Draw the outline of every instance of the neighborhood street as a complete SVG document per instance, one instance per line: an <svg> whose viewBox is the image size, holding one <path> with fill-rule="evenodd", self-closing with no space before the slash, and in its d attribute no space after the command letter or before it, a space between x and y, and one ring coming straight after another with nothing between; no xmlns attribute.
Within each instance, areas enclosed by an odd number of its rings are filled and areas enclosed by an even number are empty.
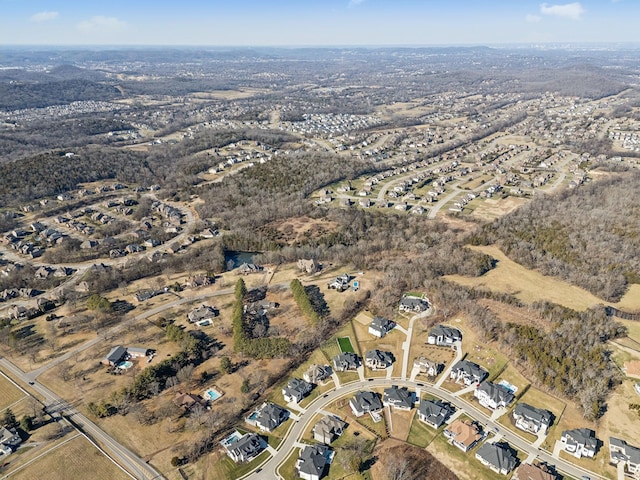
<svg viewBox="0 0 640 480"><path fill-rule="evenodd" d="M296 412L300 419L293 422L285 438L277 449L277 453L269 459L253 473L243 478L258 480L272 480L276 478L282 478L278 471L279 466L283 463L294 449L295 445L316 415L335 401L358 391L374 388L386 388L393 385L404 386L416 390L419 396L421 392L436 396L452 404L459 410L482 424L488 433L499 430L501 437L512 446L525 453L526 456L536 456L541 460L556 466L557 470L579 479L584 475L594 480L604 478L562 459L553 457L549 452L543 451L493 420L487 415L461 398L442 389L434 386L398 378L389 379L383 378L371 378L364 381L356 381L345 384L316 399L308 406L304 412Z"/></svg>

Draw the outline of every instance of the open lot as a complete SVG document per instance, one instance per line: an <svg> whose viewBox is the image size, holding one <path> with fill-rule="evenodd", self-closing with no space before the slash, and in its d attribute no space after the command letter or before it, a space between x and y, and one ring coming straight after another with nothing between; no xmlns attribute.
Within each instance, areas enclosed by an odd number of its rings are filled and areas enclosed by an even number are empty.
<svg viewBox="0 0 640 480"><path fill-rule="evenodd" d="M90 471L90 478L96 480L127 480L132 478L106 457L87 440L83 437L79 436L56 448L52 449L27 466L11 476L12 479L19 480L45 479L50 480L86 480Z"/></svg>
<svg viewBox="0 0 640 480"><path fill-rule="evenodd" d="M3 375L0 375L0 412L7 408L26 397L23 391L21 391Z"/></svg>
<svg viewBox="0 0 640 480"><path fill-rule="evenodd" d="M490 255L498 261L496 267L482 276L474 278L452 275L445 277L450 280L463 285L476 288L480 288L512 294L526 303L544 300L562 305L575 310L582 311L588 308L605 302L587 291L556 278L543 275L535 270L530 270L511 260L495 246L484 246L482 247L470 247L477 251ZM629 303L626 293L621 302Z"/></svg>

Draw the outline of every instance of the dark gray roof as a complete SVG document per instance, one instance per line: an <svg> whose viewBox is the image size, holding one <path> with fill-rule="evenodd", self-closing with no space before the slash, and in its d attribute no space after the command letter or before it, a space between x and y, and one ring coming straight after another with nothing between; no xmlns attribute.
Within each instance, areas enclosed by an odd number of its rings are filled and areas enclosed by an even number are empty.
<svg viewBox="0 0 640 480"><path fill-rule="evenodd" d="M112 348L105 358L107 360L111 363L116 363L120 361L126 355L127 351L126 347L121 346L117 346Z"/></svg>
<svg viewBox="0 0 640 480"><path fill-rule="evenodd" d="M550 426L552 419L553 415L550 411L534 407L525 403L518 403L513 411L513 416L519 416L523 417L540 425Z"/></svg>
<svg viewBox="0 0 640 480"><path fill-rule="evenodd" d="M484 381L479 385L478 390L484 392L496 403L503 403L507 405L513 401L514 395L510 392L500 386L488 381Z"/></svg>
<svg viewBox="0 0 640 480"><path fill-rule="evenodd" d="M347 352L342 352L334 357L333 361L336 369L342 368L343 369L355 369L359 366L360 362L359 357L355 353Z"/></svg>
<svg viewBox="0 0 640 480"><path fill-rule="evenodd" d="M453 366L453 371L457 371L461 370L468 375L477 379L482 380L488 376L488 372L481 367L477 364L473 362L465 360L461 360Z"/></svg>
<svg viewBox="0 0 640 480"><path fill-rule="evenodd" d="M384 390L383 395L383 402L396 406L405 408L409 408L413 407L414 403L414 393L409 391L407 387L399 387L395 385L391 387Z"/></svg>
<svg viewBox="0 0 640 480"><path fill-rule="evenodd" d="M374 360L377 362L384 363L387 365L393 364L394 360L394 356L390 352L382 351L377 349L373 349L366 352L365 356L367 360Z"/></svg>
<svg viewBox="0 0 640 480"><path fill-rule="evenodd" d="M288 394L292 394L295 396L304 396L309 393L312 389L312 385L304 380L297 378L293 378L288 382L287 387L283 388L283 393Z"/></svg>
<svg viewBox="0 0 640 480"><path fill-rule="evenodd" d="M428 307L428 302L422 298L410 296L404 296L400 302L400 306L411 309L416 310L426 310Z"/></svg>
<svg viewBox="0 0 640 480"><path fill-rule="evenodd" d="M634 464L640 464L640 448L633 446L629 445L625 440L618 439L614 437L609 437L610 445L622 449L627 460Z"/></svg>
<svg viewBox="0 0 640 480"><path fill-rule="evenodd" d="M503 470L510 471L514 469L517 463L517 459L508 448L504 448L501 444L490 444L485 442L478 450L476 454L478 457L483 459L498 470Z"/></svg>
<svg viewBox="0 0 640 480"><path fill-rule="evenodd" d="M370 327L383 332L387 332L395 326L395 323L383 317L375 316L371 322Z"/></svg>
<svg viewBox="0 0 640 480"><path fill-rule="evenodd" d="M270 430L272 430L282 423L287 418L288 414L287 410L273 403L267 403L260 411L256 419L256 423L261 425Z"/></svg>
<svg viewBox="0 0 640 480"><path fill-rule="evenodd" d="M228 447L229 451L234 453L236 457L241 458L249 459L255 456L264 449L264 445L259 436L254 433L248 433Z"/></svg>
<svg viewBox="0 0 640 480"><path fill-rule="evenodd" d="M322 476L328 462L328 458L330 455L330 450L324 445L316 445L312 446L307 446L302 451L297 465L299 473L304 473L308 475L315 475Z"/></svg>
<svg viewBox="0 0 640 480"><path fill-rule="evenodd" d="M458 340L462 340L462 336L461 331L453 327L451 327L440 325L436 325L438 326L433 327L429 333L429 336L437 336L435 337L441 336L445 338L450 338L454 340L454 341Z"/></svg>
<svg viewBox="0 0 640 480"><path fill-rule="evenodd" d="M429 422L439 427L453 413L453 409L450 405L446 404L440 400L425 400L427 399L421 401L419 406L418 411L421 416L426 417Z"/></svg>
<svg viewBox="0 0 640 480"><path fill-rule="evenodd" d="M374 412L382 409L383 407L379 394L375 392L367 391L360 391L355 394L354 399L352 399L358 409L363 412Z"/></svg>
<svg viewBox="0 0 640 480"><path fill-rule="evenodd" d="M588 448L595 451L597 447L598 442L595 436L595 432L593 430L585 428L578 428L580 429L567 430L562 432L562 437L566 438L568 444L572 444L583 445Z"/></svg>

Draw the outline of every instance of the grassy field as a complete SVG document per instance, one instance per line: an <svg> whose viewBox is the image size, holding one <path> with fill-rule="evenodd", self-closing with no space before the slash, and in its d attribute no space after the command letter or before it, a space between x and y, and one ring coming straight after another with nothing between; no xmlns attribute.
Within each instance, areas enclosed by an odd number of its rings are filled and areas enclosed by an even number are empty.
<svg viewBox="0 0 640 480"><path fill-rule="evenodd" d="M7 379L4 376L0 375L0 410L3 410L17 402L25 397L25 394L16 387Z"/></svg>
<svg viewBox="0 0 640 480"><path fill-rule="evenodd" d="M87 440L83 437L76 437L58 448L53 450L10 477L16 480L31 480L36 479L59 480L84 480L90 477L93 480L109 480L130 479L131 477L114 464L98 450Z"/></svg>
<svg viewBox="0 0 640 480"><path fill-rule="evenodd" d="M421 448L426 448L435 438L441 431L428 426L419 420L416 415L413 421L408 435L407 442Z"/></svg>
<svg viewBox="0 0 640 480"><path fill-rule="evenodd" d="M543 275L535 270L530 270L511 260L495 246L485 246L481 247L470 247L475 250L491 256L498 261L497 267L480 277L471 278L458 275L444 277L450 280L463 285L509 293L514 295L524 302L529 303L544 300L559 304L579 311L583 311L592 306L604 303L604 301L585 290L553 277ZM629 292L620 303L629 304Z"/></svg>

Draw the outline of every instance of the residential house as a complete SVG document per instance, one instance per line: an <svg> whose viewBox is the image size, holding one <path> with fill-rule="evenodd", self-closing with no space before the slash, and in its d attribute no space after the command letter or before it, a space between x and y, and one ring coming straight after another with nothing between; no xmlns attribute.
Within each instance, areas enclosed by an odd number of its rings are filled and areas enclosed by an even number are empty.
<svg viewBox="0 0 640 480"><path fill-rule="evenodd" d="M434 428L438 428L455 412L451 405L440 400L429 400L423 399L420 403L417 412L418 419L424 423L433 427Z"/></svg>
<svg viewBox="0 0 640 480"><path fill-rule="evenodd" d="M255 273L259 273L259 272L263 271L263 267L255 264L249 263L242 263L238 268L240 273L244 275Z"/></svg>
<svg viewBox="0 0 640 480"><path fill-rule="evenodd" d="M420 297L410 296L405 295L402 298L399 305L399 309L401 312L416 313L420 313L425 311L429 308L429 304L427 300Z"/></svg>
<svg viewBox="0 0 640 480"><path fill-rule="evenodd" d="M365 357L365 366L373 370L380 370L385 369L393 364L395 360L395 358L392 353L386 351L382 351L377 349L373 349L366 352Z"/></svg>
<svg viewBox="0 0 640 480"><path fill-rule="evenodd" d="M518 403L512 412L512 415L515 422L515 426L520 429L535 434L542 433L546 433L553 420L553 415L550 411L536 408L525 403Z"/></svg>
<svg viewBox="0 0 640 480"><path fill-rule="evenodd" d="M561 441L564 446L564 450L578 458L583 456L591 458L594 457L598 447L598 441L593 430L585 428L578 428L580 429L567 430L562 432Z"/></svg>
<svg viewBox="0 0 640 480"><path fill-rule="evenodd" d="M301 450L301 454L296 463L296 469L300 478L304 480L319 480L327 473L328 467L335 453L325 445L308 445Z"/></svg>
<svg viewBox="0 0 640 480"><path fill-rule="evenodd" d="M261 437L254 433L246 433L243 435L236 431L234 433L221 442L225 449L229 457L233 459L237 463L242 463L249 462L260 454L267 446L267 444Z"/></svg>
<svg viewBox="0 0 640 480"><path fill-rule="evenodd" d="M316 272L319 270L319 266L317 262L313 259L299 259L297 263L298 269L307 273L307 274L311 274Z"/></svg>
<svg viewBox="0 0 640 480"><path fill-rule="evenodd" d="M214 307L203 304L190 312L187 316L190 323L195 323L201 321L207 320L211 320L219 315L218 310Z"/></svg>
<svg viewBox="0 0 640 480"><path fill-rule="evenodd" d="M558 476L545 464L538 465L526 464L521 464L514 473L512 480L557 480Z"/></svg>
<svg viewBox="0 0 640 480"><path fill-rule="evenodd" d="M360 358L355 353L349 352L343 352L338 355L336 355L333 359L334 370L338 372L342 372L350 370L356 370L361 364Z"/></svg>
<svg viewBox="0 0 640 480"><path fill-rule="evenodd" d="M448 438L450 442L464 452L466 452L475 446L484 436L480 426L476 422L465 421L457 419L448 426L443 432L446 438Z"/></svg>
<svg viewBox="0 0 640 480"><path fill-rule="evenodd" d="M475 457L483 464L495 472L500 474L507 475L516 467L518 461L517 458L507 444L501 443L495 443L493 444L485 442L476 452Z"/></svg>
<svg viewBox="0 0 640 480"><path fill-rule="evenodd" d="M190 288L197 288L205 286L212 285L215 280L212 276L205 274L201 274L199 275L193 275L188 279L187 284Z"/></svg>
<svg viewBox="0 0 640 480"><path fill-rule="evenodd" d="M255 420L256 425L261 430L270 432L276 428L289 417L289 412L285 409L273 403L265 403L261 408Z"/></svg>
<svg viewBox="0 0 640 480"><path fill-rule="evenodd" d="M314 440L322 443L329 444L341 436L347 424L338 417L331 415L326 415L319 421L315 425L312 430Z"/></svg>
<svg viewBox="0 0 640 480"><path fill-rule="evenodd" d="M501 407L505 407L513 401L514 395L510 392L501 386L488 381L483 381L474 391L474 395L482 406L494 410Z"/></svg>
<svg viewBox="0 0 640 480"><path fill-rule="evenodd" d="M15 430L7 428L3 426L4 427L0 427L0 455L8 455L15 451L22 442L22 440Z"/></svg>
<svg viewBox="0 0 640 480"><path fill-rule="evenodd" d="M204 408L208 407L207 406L208 402L200 396L196 394L187 393L183 393L179 392L174 397L173 401L176 406L184 408L185 410L189 410L193 408L197 405L199 405Z"/></svg>
<svg viewBox="0 0 640 480"><path fill-rule="evenodd" d="M137 358L155 355L155 350L144 347L130 347L116 346L111 349L101 362L103 364L111 366L116 366L122 362L131 358Z"/></svg>
<svg viewBox="0 0 640 480"><path fill-rule="evenodd" d="M332 282L328 283L328 289L335 289L339 291L343 291L349 289L349 284L352 278L349 274L344 274L339 276L335 279Z"/></svg>
<svg viewBox="0 0 640 480"><path fill-rule="evenodd" d="M355 416L360 417L366 413L374 413L382 410L383 406L379 394L375 392L367 391L358 391L354 397L350 399L349 404Z"/></svg>
<svg viewBox="0 0 640 480"><path fill-rule="evenodd" d="M429 344L440 346L453 346L457 342L462 340L462 335L459 329L451 327L441 325L437 325L431 329L428 335L427 342Z"/></svg>
<svg viewBox="0 0 640 480"><path fill-rule="evenodd" d="M314 386L310 383L298 378L293 378L288 382L287 386L282 389L282 393L285 401L298 403L306 396L310 393Z"/></svg>
<svg viewBox="0 0 640 480"><path fill-rule="evenodd" d="M122 346L117 346L112 348L109 352L103 359L100 363L111 366L116 366L127 358L128 354L126 348Z"/></svg>
<svg viewBox="0 0 640 480"><path fill-rule="evenodd" d="M484 380L488 376L488 372L473 362L465 360L461 360L454 365L449 377L457 383L463 382L466 385L478 384Z"/></svg>
<svg viewBox="0 0 640 480"><path fill-rule="evenodd" d="M324 381L329 378L332 374L332 368L328 365L323 365L313 364L305 371L303 375L303 379L307 382L312 383L319 383Z"/></svg>
<svg viewBox="0 0 640 480"><path fill-rule="evenodd" d="M615 465L622 463L626 465L626 471L637 476L640 472L640 448L629 445L626 441L612 437L610 437L609 441L610 451L610 462Z"/></svg>
<svg viewBox="0 0 640 480"><path fill-rule="evenodd" d="M383 406L387 406L401 410L410 410L415 405L415 392L409 391L407 387L392 386L392 387L385 389L383 393Z"/></svg>
<svg viewBox="0 0 640 480"><path fill-rule="evenodd" d="M46 279L53 275L54 269L51 267L45 266L41 266L41 267L37 269L34 275L35 279Z"/></svg>
<svg viewBox="0 0 640 480"><path fill-rule="evenodd" d="M147 250L144 246L136 244L130 244L125 247L124 251L128 254L138 253Z"/></svg>
<svg viewBox="0 0 640 480"><path fill-rule="evenodd" d="M423 374L429 377L433 377L437 376L440 372L444 370L445 365L441 363L434 362L424 357L419 357L414 360L413 367L419 369L419 373Z"/></svg>
<svg viewBox="0 0 640 480"><path fill-rule="evenodd" d="M368 331L371 334L377 337L381 338L383 337L396 326L395 322L379 316L375 316L369 326Z"/></svg>

